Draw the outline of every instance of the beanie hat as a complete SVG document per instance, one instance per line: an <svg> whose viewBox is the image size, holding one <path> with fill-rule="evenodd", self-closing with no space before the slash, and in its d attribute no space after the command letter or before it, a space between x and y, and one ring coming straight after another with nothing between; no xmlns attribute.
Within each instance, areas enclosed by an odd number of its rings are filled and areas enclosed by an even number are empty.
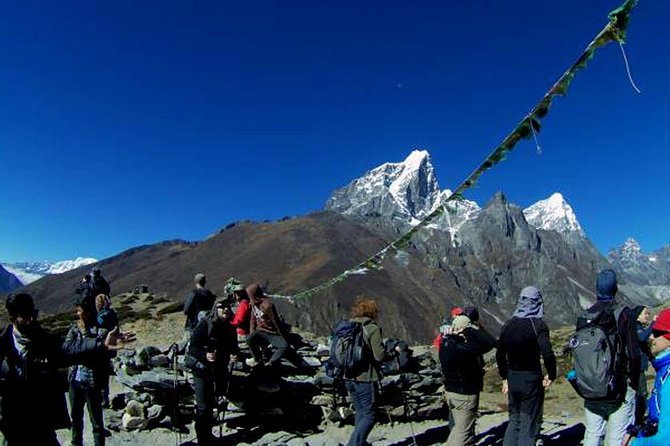
<svg viewBox="0 0 670 446"><path fill-rule="evenodd" d="M476 322L478 321L480 316L478 310L475 306L464 306L461 314L465 315L470 318L471 322L475 323Z"/></svg>
<svg viewBox="0 0 670 446"><path fill-rule="evenodd" d="M453 307L450 311L451 317L453 318L459 315L463 314L463 309L460 307Z"/></svg>
<svg viewBox="0 0 670 446"><path fill-rule="evenodd" d="M468 327L471 323L470 319L467 316L463 315L459 315L454 318L454 319L451 326L454 332L459 332Z"/></svg>
<svg viewBox="0 0 670 446"><path fill-rule="evenodd" d="M81 295L74 301L74 306L79 307L86 311L90 313L97 313L95 302L95 297L88 295Z"/></svg>
<svg viewBox="0 0 670 446"><path fill-rule="evenodd" d="M611 269L604 269L598 275L596 281L596 288L597 300L600 301L608 302L613 300L618 288L617 285L617 280L616 273Z"/></svg>
<svg viewBox="0 0 670 446"><path fill-rule="evenodd" d="M667 338L665 339L670 339L670 308L666 308L659 313L651 327L653 331L667 332L661 336Z"/></svg>
<svg viewBox="0 0 670 446"><path fill-rule="evenodd" d="M206 282L206 278L205 274L201 273L197 273L194 278L194 282L197 284L201 284L202 285Z"/></svg>

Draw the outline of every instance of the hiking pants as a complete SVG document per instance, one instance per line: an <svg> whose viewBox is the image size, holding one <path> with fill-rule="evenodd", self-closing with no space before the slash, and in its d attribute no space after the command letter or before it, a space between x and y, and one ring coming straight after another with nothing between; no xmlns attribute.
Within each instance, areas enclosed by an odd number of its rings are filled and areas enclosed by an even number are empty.
<svg viewBox="0 0 670 446"><path fill-rule="evenodd" d="M203 446L211 445L215 439L212 434L213 420L213 412L215 401L214 377L210 368L202 373L208 373L212 376L204 376L200 373L193 373L193 383L195 391L196 403L195 428L198 445Z"/></svg>
<svg viewBox="0 0 670 446"><path fill-rule="evenodd" d="M105 434L102 404L102 389L99 387L88 387L76 381L70 383L69 392L71 424L71 446L83 446L83 427L84 405L87 406L89 417L92 427L94 442L95 446L105 446Z"/></svg>
<svg viewBox="0 0 670 446"><path fill-rule="evenodd" d="M283 357L289 361L297 367L300 367L304 365L302 360L296 352L290 347L285 339L279 335L257 330L249 336L247 342L254 358L257 362L262 363L262 348L264 344L272 345L274 351L272 357L268 360L266 365L270 366L275 364Z"/></svg>
<svg viewBox="0 0 670 446"><path fill-rule="evenodd" d="M446 400L450 414L450 419L453 420L453 426L450 426L450 431L446 446L474 446L475 424L479 402L479 394L473 395L466 395L446 391Z"/></svg>
<svg viewBox="0 0 670 446"><path fill-rule="evenodd" d="M377 385L373 382L361 382L346 380L345 385L351 397L355 412L355 424L354 429L346 446L363 446L367 444L367 438L374 426L377 397Z"/></svg>
<svg viewBox="0 0 670 446"><path fill-rule="evenodd" d="M527 371L516 371L510 370L508 374L508 389L509 423L506 429L503 446L534 446L539 435L541 426L544 397L544 390L542 384L543 377L540 373Z"/></svg>
<svg viewBox="0 0 670 446"><path fill-rule="evenodd" d="M44 428L37 425L34 425L27 429L24 426L8 427L3 431L4 441L0 440L0 445L7 446L34 446L38 445L43 446L61 446L53 429Z"/></svg>
<svg viewBox="0 0 670 446"><path fill-rule="evenodd" d="M635 392L632 388L628 387L624 401L616 408L607 408L607 402L602 404L604 410L598 410L598 403L585 404L584 416L585 432L583 446L601 446L605 444L608 446L620 446L628 426L634 422L635 410Z"/></svg>

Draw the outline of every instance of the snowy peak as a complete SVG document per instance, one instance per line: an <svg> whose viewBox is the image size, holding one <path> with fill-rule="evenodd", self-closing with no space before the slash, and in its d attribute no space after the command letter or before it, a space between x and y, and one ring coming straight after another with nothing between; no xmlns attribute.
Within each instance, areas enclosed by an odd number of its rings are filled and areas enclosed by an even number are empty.
<svg viewBox="0 0 670 446"><path fill-rule="evenodd" d="M326 204L326 209L347 215L360 216L378 215L411 220L420 220L433 210L435 205L439 198L440 190L428 152L424 150L413 150L403 162L397 163L386 163L371 170L345 187L334 192Z"/></svg>
<svg viewBox="0 0 670 446"><path fill-rule="evenodd" d="M578 221L573 210L560 193L554 193L547 199L541 200L527 208L523 212L528 223L538 229L551 230L555 231L564 236L571 238L576 236L579 238L586 238L586 235Z"/></svg>
<svg viewBox="0 0 670 446"><path fill-rule="evenodd" d="M22 262L3 264L4 268L15 276L25 285L33 282L47 275L54 274L59 274L84 266L95 263L99 260L94 258L82 257L78 257L73 260L66 260L53 263L48 261L37 261Z"/></svg>

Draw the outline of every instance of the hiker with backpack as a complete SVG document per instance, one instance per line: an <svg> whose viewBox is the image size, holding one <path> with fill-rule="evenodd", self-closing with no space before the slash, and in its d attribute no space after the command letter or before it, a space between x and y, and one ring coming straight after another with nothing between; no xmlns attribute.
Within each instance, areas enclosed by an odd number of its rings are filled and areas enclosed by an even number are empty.
<svg viewBox="0 0 670 446"><path fill-rule="evenodd" d="M217 399L227 396L227 391L229 379L228 372L228 365L230 361L236 361L240 354L235 329L231 323L232 317L232 311L225 298L217 298L209 314L200 320L193 331L186 361L192 372L196 399L196 408L195 427L198 445L211 445L215 441L212 434L213 418L213 412Z"/></svg>
<svg viewBox="0 0 670 446"><path fill-rule="evenodd" d="M186 316L185 329L185 339L189 340L192 332L196 326L201 312L204 314L210 311L215 301L216 297L210 290L205 287L207 281L204 273L197 273L194 278L195 287L187 298L185 304L183 312Z"/></svg>
<svg viewBox="0 0 670 446"><path fill-rule="evenodd" d="M670 445L670 409L670 383L667 379L670 375L670 309L663 309L651 326L652 332L650 339L650 351L654 357L652 364L657 373L653 389L648 404L648 417L644 425L631 428L623 439L622 446L665 446Z"/></svg>
<svg viewBox="0 0 670 446"><path fill-rule="evenodd" d="M91 276L89 284L90 290L90 296L94 298L99 294L103 294L109 296L111 295L111 289L109 284L106 279L102 276L101 271L99 267L93 267L91 271Z"/></svg>
<svg viewBox="0 0 670 446"><path fill-rule="evenodd" d="M569 339L567 349L572 352L575 367L568 375L568 379L577 392L584 400L584 423L585 427L584 446L619 446L626 432L627 426L634 424L635 394L639 385L640 367L640 352L636 329L636 322L629 307L615 305L615 297L617 290L617 280L615 272L610 269L604 269L598 275L596 281L597 302L586 310L585 314L578 319L575 334Z"/></svg>
<svg viewBox="0 0 670 446"><path fill-rule="evenodd" d="M117 313L111 307L111 303L109 297L103 294L98 294L95 301L97 311L96 322L99 327L108 331L114 330L119 324ZM102 384L102 408L110 408L109 393L109 380L113 372L113 366L110 359L108 362L108 375Z"/></svg>
<svg viewBox="0 0 670 446"><path fill-rule="evenodd" d="M489 343L480 343L477 336L472 334L478 331L466 315L458 315L453 319L450 332L443 337L439 352L439 356L444 382L446 403L449 409L449 421L450 431L446 446L474 446L475 428L480 393L483 389L483 381L484 371L481 356L491 350L494 346Z"/></svg>
<svg viewBox="0 0 670 446"><path fill-rule="evenodd" d="M384 357L384 348L381 329L376 322L379 310L375 300L368 298L360 297L354 303L351 310L351 319L341 321L336 328L331 344L331 356L329 360L329 373L336 378L344 379L346 389L350 395L355 413L355 424L354 429L348 441L347 446L364 446L375 423L375 416L381 375L379 370L380 364Z"/></svg>
<svg viewBox="0 0 670 446"><path fill-rule="evenodd" d="M543 299L539 289L533 286L528 286L521 291L513 317L503 326L496 354L496 360L502 381L502 392L508 395L509 421L505 434L503 446L534 446L539 436L542 420L544 393L556 378L556 361L549 338L549 329L543 319ZM543 376L539 357L543 359L546 375Z"/></svg>

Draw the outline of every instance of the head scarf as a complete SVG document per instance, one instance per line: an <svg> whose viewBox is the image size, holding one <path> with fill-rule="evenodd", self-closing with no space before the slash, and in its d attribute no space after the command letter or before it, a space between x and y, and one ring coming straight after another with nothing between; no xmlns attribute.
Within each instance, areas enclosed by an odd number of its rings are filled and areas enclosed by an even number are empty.
<svg viewBox="0 0 670 446"><path fill-rule="evenodd" d="M524 288L521 292L517 302L517 306L513 316L521 318L543 318L543 299L539 289L533 286L529 286Z"/></svg>

